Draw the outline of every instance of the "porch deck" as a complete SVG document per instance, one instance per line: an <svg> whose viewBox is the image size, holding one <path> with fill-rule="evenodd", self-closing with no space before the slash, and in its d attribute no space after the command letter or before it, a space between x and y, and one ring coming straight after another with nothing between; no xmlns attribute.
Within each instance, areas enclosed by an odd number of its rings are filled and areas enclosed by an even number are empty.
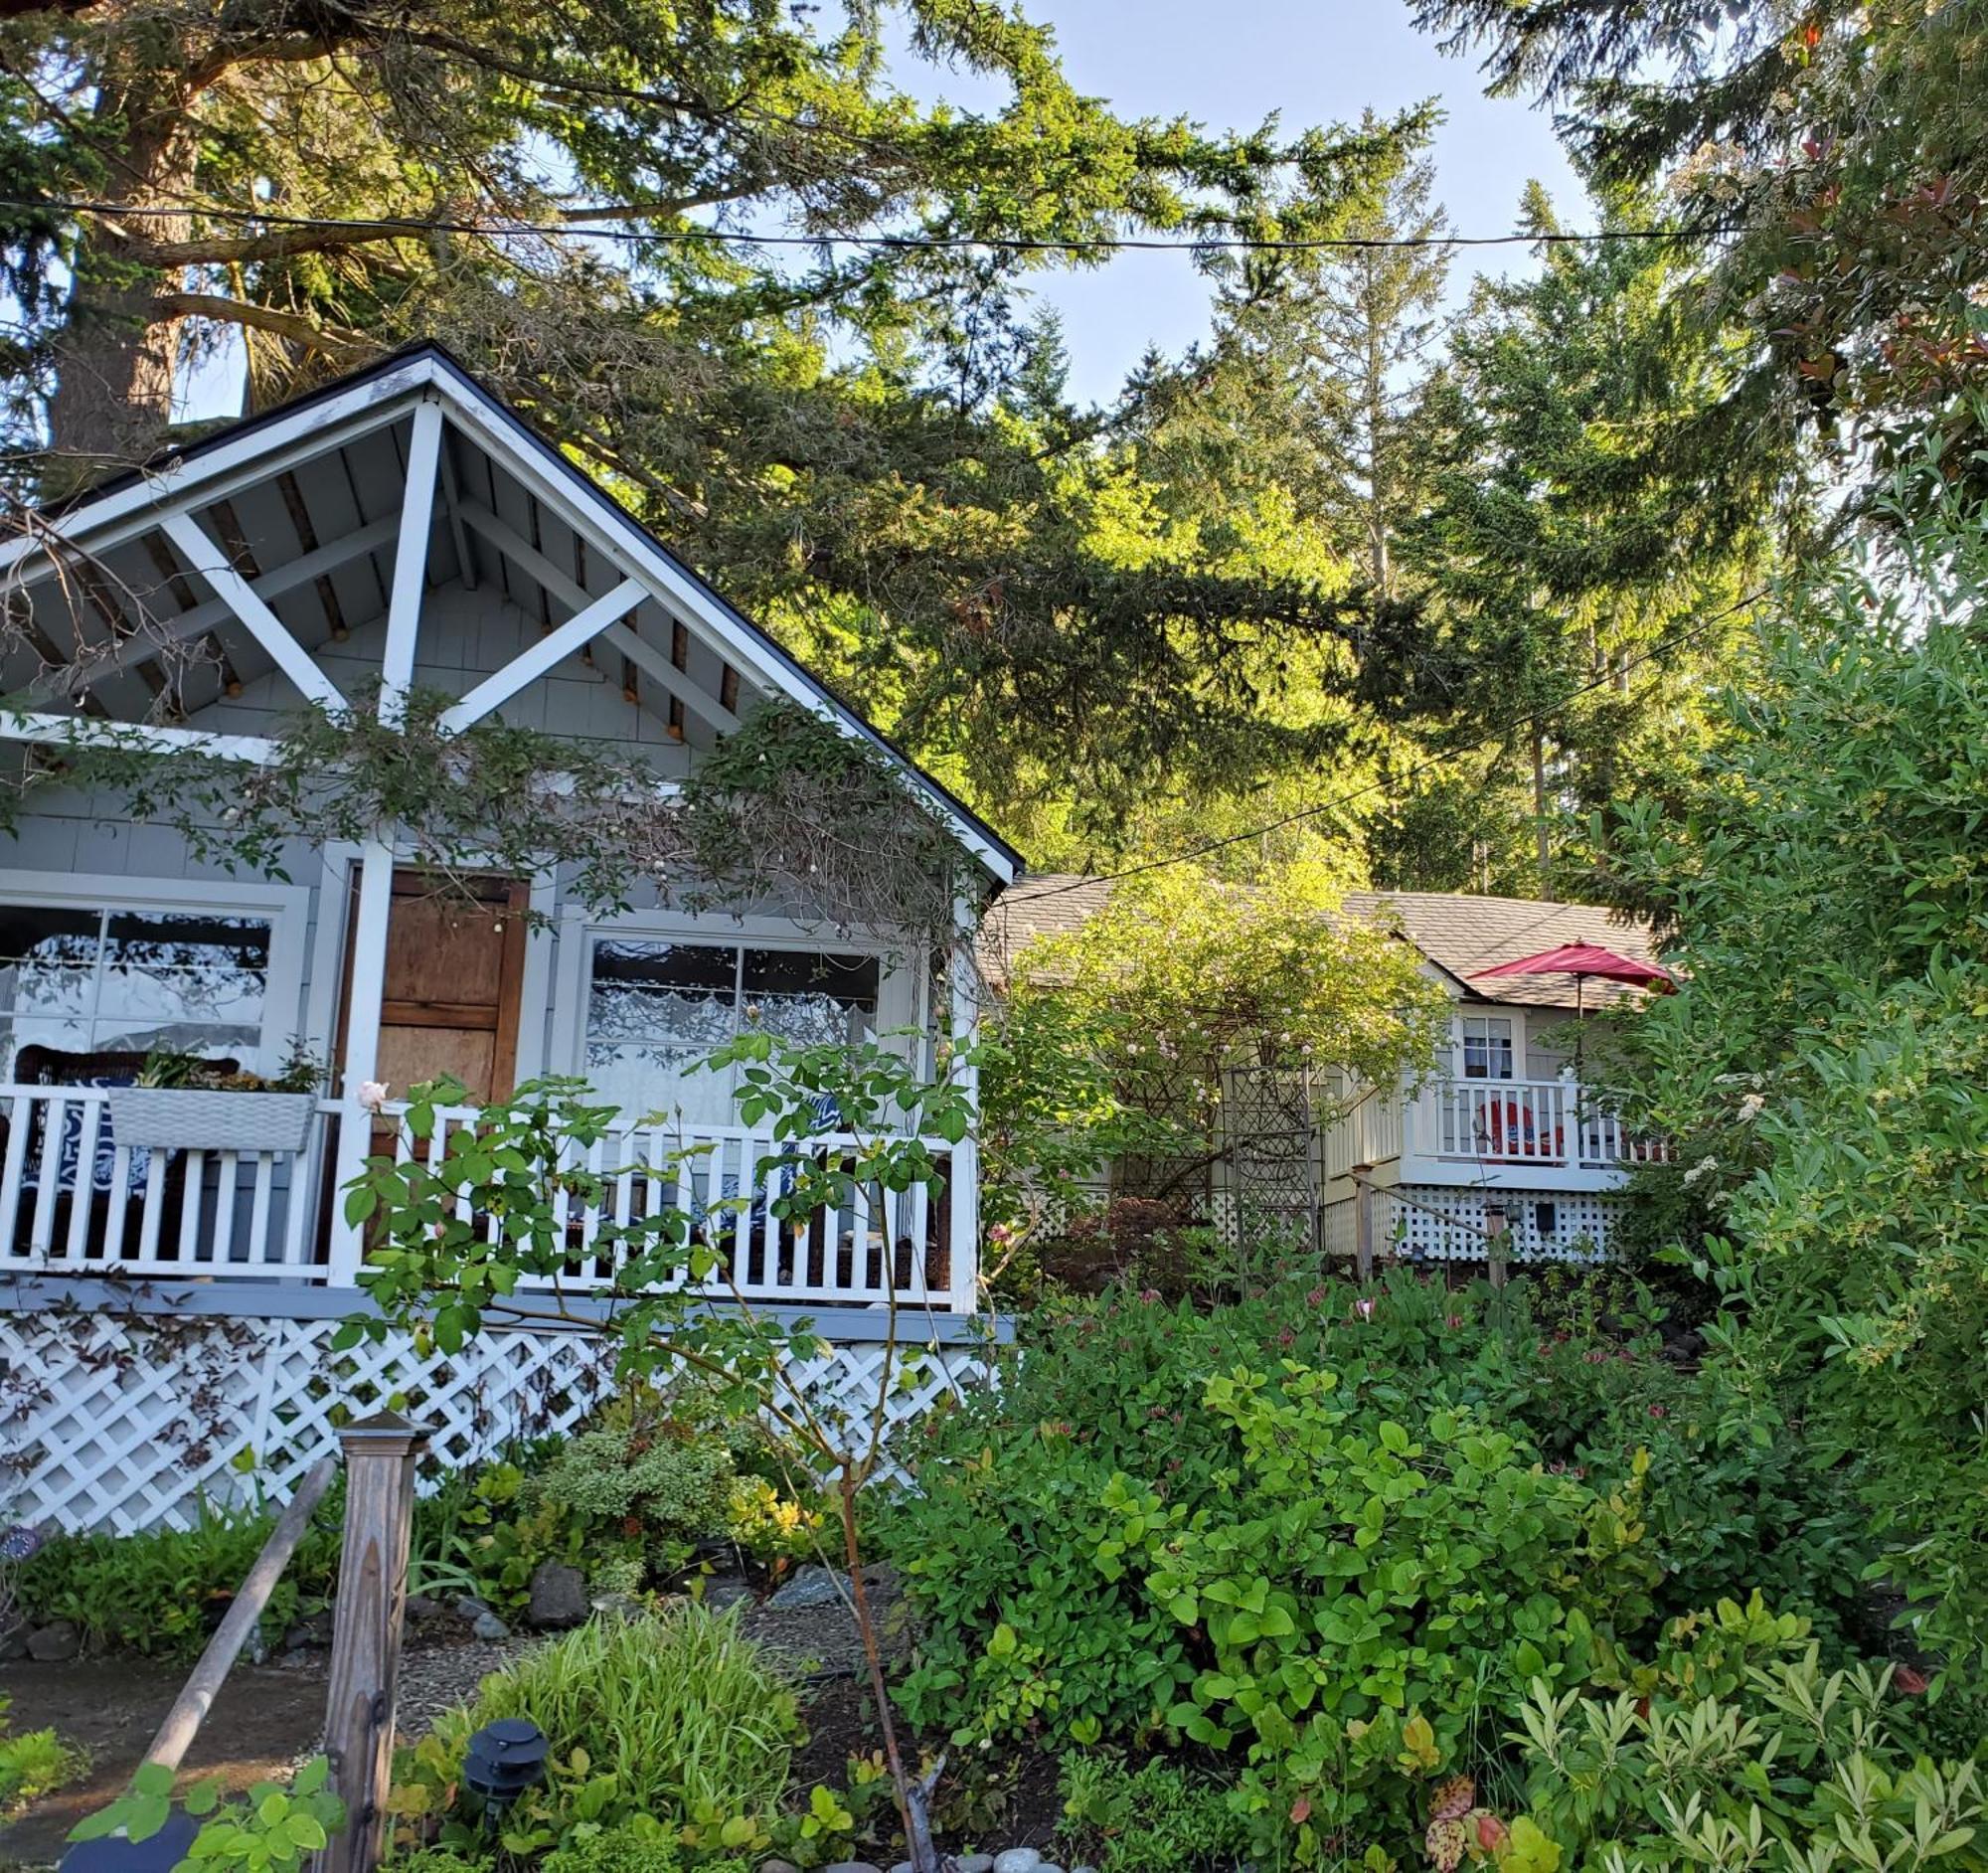
<svg viewBox="0 0 1988 1873"><path fill-rule="evenodd" d="M1367 1099L1326 1134L1326 1178L1344 1178L1356 1166L1399 1165L1403 1183L1459 1184L1479 1182L1487 1170L1525 1172L1528 1187L1612 1190L1633 1166L1667 1160L1664 1142L1637 1134L1625 1124L1608 1090L1568 1080L1470 1079L1438 1075L1411 1095Z"/></svg>
<svg viewBox="0 0 1988 1873"><path fill-rule="evenodd" d="M299 1149L145 1147L118 1142L107 1091L93 1087L0 1084L0 1275L300 1282L351 1289L362 1265L363 1243L335 1200L342 1128L371 1129L382 1121L335 1101L319 1101ZM825 1209L798 1226L778 1218L774 1139L744 1126L630 1124L573 1155L573 1164L605 1179L605 1200L590 1208L563 1192L556 1213L573 1253L558 1285L584 1292L614 1279L602 1232L670 1206L727 1217L715 1238L729 1268L706 1291L758 1303L865 1308L900 1302L967 1314L976 1304L969 1192L951 1181L952 1147L934 1140L931 1149L949 1176L943 1191L862 1192L847 1210ZM474 1118L474 1108L448 1108L422 1153L437 1164L449 1132ZM828 1132L807 1141L808 1151L829 1155L858 1148L855 1137ZM404 1159L415 1146L403 1129L397 1146ZM678 1169L675 1155L687 1148L699 1153ZM744 1214L720 1207L744 1199Z"/></svg>

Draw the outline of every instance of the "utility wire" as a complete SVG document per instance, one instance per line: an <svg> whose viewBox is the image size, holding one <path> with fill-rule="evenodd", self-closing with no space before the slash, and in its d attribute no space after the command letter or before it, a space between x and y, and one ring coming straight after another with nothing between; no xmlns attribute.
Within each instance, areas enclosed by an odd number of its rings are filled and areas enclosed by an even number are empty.
<svg viewBox="0 0 1988 1873"><path fill-rule="evenodd" d="M1503 721L1474 742L1425 758L1399 774L1371 781L1335 797L1300 808L1257 826L1210 840L1165 857L1144 861L1115 871L1085 875L1071 883L1025 897L1031 905L1100 884L1113 883L1198 860L1209 854L1335 811L1376 792L1389 792L1430 770L1499 742L1517 729L1551 722L1580 697L1613 684L1620 676L1699 636L1769 595L1771 588L1761 585L1705 618L1664 637L1611 670L1576 688L1552 711L1527 711Z"/></svg>
<svg viewBox="0 0 1988 1873"><path fill-rule="evenodd" d="M643 204L596 203L573 210L559 222L395 218L376 219L303 216L226 207L164 206L132 207L93 199L0 199L0 209L93 215L118 220L201 218L270 227L370 232L382 238L455 234L493 238L566 236L641 245L699 244L785 248L859 247L918 251L978 250L1029 253L1380 251L1600 244L1634 241L1687 241L1745 232L1738 224L1708 223L1662 228L1522 232L1486 236L1329 237L1283 239L1221 235L1178 240L1133 236L1039 238L960 235L821 234L773 234L694 227L646 231L586 225L587 215L625 217L642 213ZM667 204L657 204L658 212L675 213Z"/></svg>

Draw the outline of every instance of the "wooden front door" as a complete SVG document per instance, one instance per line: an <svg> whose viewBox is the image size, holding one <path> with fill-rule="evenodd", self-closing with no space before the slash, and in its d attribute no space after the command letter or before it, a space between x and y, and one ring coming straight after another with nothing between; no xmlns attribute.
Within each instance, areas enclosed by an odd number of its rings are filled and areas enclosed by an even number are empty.
<svg viewBox="0 0 1988 1873"><path fill-rule="evenodd" d="M522 880L483 876L466 881L442 881L417 870L397 870L393 879L377 1075L399 1099L414 1085L448 1075L460 1081L477 1104L509 1096L515 1080L529 888Z"/></svg>

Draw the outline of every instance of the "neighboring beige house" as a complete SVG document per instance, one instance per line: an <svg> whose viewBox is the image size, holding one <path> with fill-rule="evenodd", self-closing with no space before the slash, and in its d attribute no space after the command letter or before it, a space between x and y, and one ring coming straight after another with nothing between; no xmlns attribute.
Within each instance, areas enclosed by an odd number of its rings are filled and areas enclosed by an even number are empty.
<svg viewBox="0 0 1988 1873"><path fill-rule="evenodd" d="M1426 972L1453 1000L1447 1044L1436 1072L1420 1085L1374 1090L1336 1117L1346 1099L1251 1078L1238 1083L1226 1101L1234 1135L1198 1197L1218 1222L1247 1203L1308 1217L1314 1238L1327 1253L1351 1256L1356 1244L1356 1170L1374 1187L1373 1234L1381 1251L1440 1259L1480 1260L1487 1230L1503 1221L1519 1259L1580 1260L1605 1249L1619 1189L1631 1167L1661 1149L1626 1133L1594 1069L1608 1057L1616 1015L1641 992L1597 980L1559 975L1478 979L1482 970L1573 942L1598 943L1636 961L1656 961L1649 930L1598 907L1455 894L1358 892L1346 897L1343 910L1394 931L1419 952ZM1047 874L1023 878L992 906L982 941L983 969L1003 982L1030 940L1079 927L1109 900L1105 881Z"/></svg>

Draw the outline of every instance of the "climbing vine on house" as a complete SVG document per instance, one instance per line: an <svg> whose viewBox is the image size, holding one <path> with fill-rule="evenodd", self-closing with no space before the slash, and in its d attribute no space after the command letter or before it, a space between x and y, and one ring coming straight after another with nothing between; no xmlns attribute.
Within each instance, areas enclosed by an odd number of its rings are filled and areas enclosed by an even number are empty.
<svg viewBox="0 0 1988 1873"><path fill-rule="evenodd" d="M161 753L147 746L145 730L90 725L60 747L38 749L0 784L0 831L11 830L31 800L55 788L115 796L122 818L176 828L198 861L280 879L295 845L370 839L381 826L399 826L411 860L447 887L472 873L564 871L570 893L595 914L623 912L645 882L691 911L751 907L836 929L888 934L913 947L949 947L967 860L887 757L796 704L764 703L683 782L664 783L642 760L613 747L487 721L453 733L442 722L453 696L416 690L397 723L382 722L372 694L343 716L311 708L287 717L271 738L272 760L255 766L190 750Z"/></svg>

